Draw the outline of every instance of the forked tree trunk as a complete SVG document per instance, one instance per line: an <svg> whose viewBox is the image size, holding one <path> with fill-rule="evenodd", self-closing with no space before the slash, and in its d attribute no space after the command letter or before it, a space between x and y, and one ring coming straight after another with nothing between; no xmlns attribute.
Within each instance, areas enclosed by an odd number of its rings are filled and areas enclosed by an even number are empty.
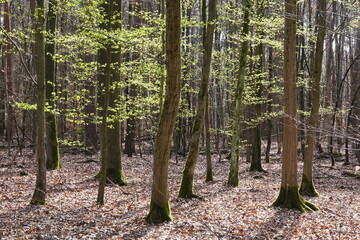
<svg viewBox="0 0 360 240"><path fill-rule="evenodd" d="M319 113L320 101L320 86L322 69L323 49L324 42L326 30L326 0L319 0L319 4L318 21L318 32L316 44L315 54L315 58L313 62L313 67L311 87L311 107L307 133L306 140L304 166L300 188L300 192L302 195L313 196L317 196L319 195L315 188L313 180L313 159L315 144L315 139L318 126Z"/></svg>
<svg viewBox="0 0 360 240"><path fill-rule="evenodd" d="M204 49L202 72L202 76L200 88L198 96L198 102L197 111L192 129L191 138L189 146L189 151L182 178L181 185L179 193L179 197L184 198L188 198L197 197L193 190L193 186L195 167L198 159L199 151L199 143L200 137L203 127L206 109L207 106L208 88L210 76L210 71L212 50L213 36L215 25L214 21L216 16L216 0L209 0L209 15L208 19L206 28L204 28L204 32L203 51ZM206 1L204 1L203 7L207 8L206 7Z"/></svg>
<svg viewBox="0 0 360 240"><path fill-rule="evenodd" d="M296 85L296 6L296 0L285 0L285 16L288 16L285 20L284 59L284 123L283 146L282 175L280 192L276 200L273 205L282 207L299 209L300 211L313 210L317 210L316 206L302 199L299 193L297 179L297 133L296 114L297 108Z"/></svg>
<svg viewBox="0 0 360 240"><path fill-rule="evenodd" d="M57 122L55 113L55 106L53 93L55 92L56 69L56 65L53 59L53 55L55 54L55 41L54 43L57 17L56 10L56 0L50 0L48 3L48 8L46 28L48 36L47 42L45 46L45 63L46 71L45 69L46 85L46 100L50 109L46 114L46 166L48 170L51 170L61 168L58 137L57 126Z"/></svg>
<svg viewBox="0 0 360 240"><path fill-rule="evenodd" d="M36 126L36 159L37 169L35 190L31 200L30 204L35 205L42 205L46 204L46 173L45 138L45 42L44 38L45 22L44 4L44 0L36 0L36 5L37 11L35 11L35 59L34 63L37 82L37 102L36 119L37 117Z"/></svg>
<svg viewBox="0 0 360 240"><path fill-rule="evenodd" d="M170 154L172 134L174 129L176 117L178 110L180 97L181 73L180 37L181 29L180 21L181 22L180 0L166 0L166 52L167 70L166 91L162 115L161 114L156 141L153 168L153 180L150 207L150 211L145 220L150 223L159 223L172 220L169 200L168 183L168 163Z"/></svg>
<svg viewBox="0 0 360 240"><path fill-rule="evenodd" d="M230 161L230 169L227 183L231 186L238 186L239 182L238 173L239 175L239 151L241 128L240 130L241 120L241 112L243 92L244 91L248 52L249 44L249 40L245 40L248 36L249 32L250 14L251 0L245 0L244 6L243 27L241 35L243 39L241 46L239 63L237 75L237 80L235 92L235 105L233 117L232 128L231 153L230 151L231 158Z"/></svg>

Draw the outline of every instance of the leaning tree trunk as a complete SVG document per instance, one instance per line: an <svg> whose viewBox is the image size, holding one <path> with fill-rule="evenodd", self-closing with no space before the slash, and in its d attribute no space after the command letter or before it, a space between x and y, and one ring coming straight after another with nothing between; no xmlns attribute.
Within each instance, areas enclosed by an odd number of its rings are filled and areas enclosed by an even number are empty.
<svg viewBox="0 0 360 240"><path fill-rule="evenodd" d="M30 204L35 205L42 205L46 204L46 173L45 138L45 78L45 44L44 35L45 25L44 0L37 0L36 5L37 11L35 11L35 60L34 62L35 66L35 70L37 81L37 106L36 115L37 119L36 138L36 157L37 169L35 190L31 200Z"/></svg>
<svg viewBox="0 0 360 240"><path fill-rule="evenodd" d="M297 108L296 85L296 0L285 0L285 16L291 16L291 18L286 18L285 21L284 60L284 111L285 115L284 117L283 152L282 173L281 186L279 194L273 205L282 207L299 209L300 211L313 210L317 210L316 206L302 199L299 193L297 179L297 133L296 114Z"/></svg>
<svg viewBox="0 0 360 240"><path fill-rule="evenodd" d="M46 71L45 69L46 85L46 100L50 109L50 110L46 112L46 166L48 170L51 170L61 168L58 137L57 128L57 122L55 113L55 106L53 92L54 94L55 87L56 71L55 62L53 59L55 52L55 42L54 44L57 17L56 10L56 0L50 0L48 3L48 8L46 28L47 29L48 39L45 48L46 53L45 58L45 63Z"/></svg>
<svg viewBox="0 0 360 240"><path fill-rule="evenodd" d="M178 110L180 98L181 72L180 38L181 28L180 22L181 22L180 0L166 0L166 54L167 70L166 91L162 115L161 114L156 140L153 169L153 180L150 207L150 211L146 218L146 221L152 223L159 223L172 220L168 192L168 162L170 154L172 134L174 129L176 117Z"/></svg>
<svg viewBox="0 0 360 240"><path fill-rule="evenodd" d="M326 30L326 0L319 0L318 27L318 32L316 44L315 57L313 65L313 70L311 96L311 110L309 120L309 127L307 132L306 141L305 153L304 166L301 184L300 187L300 192L302 195L313 196L317 196L319 195L315 188L313 181L313 158L314 152L315 140L318 124L319 115L320 99L320 85L322 69L323 49Z"/></svg>
<svg viewBox="0 0 360 240"><path fill-rule="evenodd" d="M239 155L240 135L241 131L240 127L241 123L241 110L242 100L245 83L247 60L249 40L245 39L248 37L249 32L250 14L251 0L245 0L243 21L243 27L241 36L244 38L242 42L241 47L239 65L237 76L237 80L235 94L235 107L233 116L232 129L231 151L230 153L231 157L230 162L230 168L228 180L228 184L232 186L238 186L239 182L238 174L239 170Z"/></svg>
<svg viewBox="0 0 360 240"><path fill-rule="evenodd" d="M206 108L207 106L208 89L210 74L211 59L212 51L213 35L215 27L214 21L216 16L216 0L209 0L209 15L206 28L204 28L204 38L203 45L204 53L203 57L202 76L201 84L198 99L197 113L196 114L195 119L192 130L191 138L189 146L189 151L185 167L183 171L183 175L180 189L179 193L179 197L184 198L190 198L197 197L193 190L193 185L195 168L197 161L199 153L199 142L204 122ZM206 1L202 1L205 2L202 7L206 7Z"/></svg>

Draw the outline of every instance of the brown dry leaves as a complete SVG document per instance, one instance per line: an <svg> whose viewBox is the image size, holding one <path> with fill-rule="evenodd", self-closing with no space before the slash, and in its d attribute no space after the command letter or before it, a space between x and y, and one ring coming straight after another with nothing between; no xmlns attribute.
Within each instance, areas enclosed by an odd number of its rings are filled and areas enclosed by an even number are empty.
<svg viewBox="0 0 360 240"><path fill-rule="evenodd" d="M196 192L205 199L199 200L176 199L179 187L184 160L177 165L171 158L169 179L171 204L174 221L158 225L147 224L144 219L148 211L150 196L152 169L152 156L128 158L123 156L124 169L128 185L123 187L106 186L106 203L102 208L95 204L97 192L97 183L94 178L99 168L98 162L86 163L86 157L81 155L68 155L62 156L63 169L48 172L48 206L29 206L35 179L35 163L30 153L14 160L5 156L5 152L0 152L0 239L171 239L360 239L360 187L359 180L341 175L342 171L355 168L354 166L344 167L339 162L335 168L329 168L330 160L316 160L315 175L315 184L321 196L310 200L322 209L317 212L301 213L297 211L270 207L277 195L281 174L280 162L276 161L262 166L269 172L265 174L256 174L247 172L248 164L241 160L240 187L232 188L224 184L226 180L229 167L228 161L216 162L218 157L214 155L214 182L204 183L205 167L205 159L200 155L195 183ZM264 175L263 179L253 179L252 175ZM29 172L28 176L19 176L22 170Z"/></svg>

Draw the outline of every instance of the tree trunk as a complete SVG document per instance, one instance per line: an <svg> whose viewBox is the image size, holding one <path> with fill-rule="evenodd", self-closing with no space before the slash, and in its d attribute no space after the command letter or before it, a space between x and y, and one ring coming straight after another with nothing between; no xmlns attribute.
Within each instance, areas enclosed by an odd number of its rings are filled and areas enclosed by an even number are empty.
<svg viewBox="0 0 360 240"><path fill-rule="evenodd" d="M206 175L206 182L211 181L213 181L212 165L211 152L211 137L209 127L209 101L207 98L207 103L205 115L205 126L206 144L206 150L205 148L206 154L206 170L207 168Z"/></svg>
<svg viewBox="0 0 360 240"><path fill-rule="evenodd" d="M285 16L291 16L291 18L286 18L285 21L284 58L284 109L285 116L284 117L283 152L282 173L281 186L279 194L276 200L273 204L274 206L278 206L297 209L301 211L312 210L317 210L316 206L302 199L298 191L297 174L297 134L296 113L297 109L296 86L296 4L296 0L285 0Z"/></svg>
<svg viewBox="0 0 360 240"><path fill-rule="evenodd" d="M119 119L115 116L110 128L108 128L107 137L108 138L107 142L110 143L107 150L107 169L106 175L109 180L116 184L121 185L127 185L123 173L121 159L121 143L120 124ZM122 59L121 58L121 51L120 47L118 48L111 48L111 71L110 73L111 77L110 81L111 89L109 93L109 107L112 109L117 109L120 90L118 85L121 81L121 76L119 70L121 66ZM113 11L110 15L115 16L114 22L111 22L111 30L121 29L121 23L117 20L121 20L121 1L111 3Z"/></svg>
<svg viewBox="0 0 360 240"><path fill-rule="evenodd" d="M8 144L8 156L12 155L11 154L11 145L15 123L14 125L15 119L14 110L11 104L11 100L14 98L13 93L14 93L12 75L12 62L11 43L5 43L3 47L3 72L5 87L5 99L7 99L5 106L5 120L6 140ZM7 33L11 32L11 26L10 17L11 15L9 7L9 1L4 1L4 14L3 16L4 28Z"/></svg>
<svg viewBox="0 0 360 240"><path fill-rule="evenodd" d="M207 102L208 92L208 88L210 76L211 59L212 51L213 35L215 27L214 21L216 16L216 0L209 0L209 15L207 25L204 30L204 34L203 49L204 50L202 72L202 76L200 89L198 97L198 102L197 111L194 122L192 130L191 138L189 146L189 151L185 167L183 171L183 175L180 189L179 193L179 197L184 198L188 198L197 197L193 190L193 184L195 168L197 161L199 153L199 143L200 137L203 127ZM202 6L206 8L206 4Z"/></svg>
<svg viewBox="0 0 360 240"><path fill-rule="evenodd" d="M272 136L273 125L271 117L268 117L266 121L267 123L267 143L265 153L265 161L266 163L270 163L270 155L272 140ZM273 78L273 60L272 51L273 53L272 47L269 47L269 67L268 71L269 71L268 75L270 84L269 84L268 88L271 90L272 85L271 82ZM274 94L270 93L268 95L267 112L270 113L274 110L272 110L273 99L273 95Z"/></svg>
<svg viewBox="0 0 360 240"><path fill-rule="evenodd" d="M55 62L53 59L55 52L55 41L54 43L57 18L56 9L56 4L57 4L55 0L50 0L48 3L48 9L46 27L47 32L48 36L47 42L45 45L45 63L46 71L45 69L46 87L46 100L50 109L46 114L46 166L48 170L51 170L61 168L58 138L57 127L57 122L55 113L55 106L53 93L55 92L56 76L56 69Z"/></svg>
<svg viewBox="0 0 360 240"><path fill-rule="evenodd" d="M96 116L96 95L95 90L94 81L87 81L85 87L87 91L86 95L85 96L88 101L85 106L84 110L86 115L85 121L84 119L85 125L84 140L85 150L85 154L88 155L92 155L97 153L99 149L98 145L99 139L98 132L97 132L95 120ZM92 62L95 57L91 55L88 54L84 56L84 63L88 63ZM93 78L90 79L93 80Z"/></svg>
<svg viewBox="0 0 360 240"><path fill-rule="evenodd" d="M181 83L181 64L180 45L181 21L180 0L166 0L166 51L167 71L166 92L164 102L163 111L160 119L155 148L153 171L153 180L150 207L150 211L145 220L150 223L159 223L172 220L169 200L168 183L168 163L171 147L171 141L180 99Z"/></svg>
<svg viewBox="0 0 360 240"><path fill-rule="evenodd" d="M108 150L109 146L108 137L108 114L110 95L109 91L110 87L110 78L111 70L110 72L111 56L111 48L110 44L108 37L103 36L102 43L103 47L98 50L98 56L99 74L98 76L100 92L99 101L101 121L100 126L100 141L101 161L101 165L99 175L99 185L97 199L97 204L102 205L104 204L104 198L106 179L108 156ZM104 30L110 30L110 22L112 18L112 8L113 0L102 4L101 9L104 16L104 22L100 23L100 28Z"/></svg>
<svg viewBox="0 0 360 240"><path fill-rule="evenodd" d="M320 88L322 68L323 53L323 49L326 30L326 0L319 0L318 5L319 12L318 13L318 21L317 19L318 31L315 53L315 58L313 62L313 66L311 88L311 110L308 125L309 127L307 131L305 153L304 166L301 184L300 187L300 192L302 195L313 196L317 196L319 195L315 188L313 181L313 159L315 144L315 139L318 126L319 113L320 103Z"/></svg>
<svg viewBox="0 0 360 240"><path fill-rule="evenodd" d="M251 0L245 0L244 6L243 27L241 35L244 39L241 43L241 48L240 55L239 66L237 74L237 80L235 94L235 107L233 116L232 129L231 151L230 153L231 157L230 162L230 168L229 175L227 183L231 186L238 186L239 182L238 174L239 170L239 151L241 128L240 130L241 120L241 112L243 92L244 91L248 52L249 44L249 40L244 40L248 37L249 31Z"/></svg>
<svg viewBox="0 0 360 240"><path fill-rule="evenodd" d="M262 82L264 77L262 75L264 68L263 69L264 63L264 47L262 41L256 48L256 53L259 58L255 63L255 74L258 74L260 77L254 80L256 81L254 85L255 89L255 93L257 100L253 110L253 121L257 118L261 118L262 106ZM260 120L256 120L256 124L253 129L252 148L252 152L251 163L249 171L266 172L262 167L261 160L261 121ZM264 2L257 3L258 5L258 14L261 19L264 19L265 8L264 7ZM263 40L265 34L262 30L259 33L260 42Z"/></svg>
<svg viewBox="0 0 360 240"><path fill-rule="evenodd" d="M45 86L46 82L45 77L45 41L44 37L45 23L44 0L36 0L36 5L37 11L35 11L35 55L35 59L34 63L37 80L37 105L36 116L37 120L36 122L37 126L36 131L36 157L37 169L35 190L31 200L30 204L35 205L46 205L46 167L45 144Z"/></svg>

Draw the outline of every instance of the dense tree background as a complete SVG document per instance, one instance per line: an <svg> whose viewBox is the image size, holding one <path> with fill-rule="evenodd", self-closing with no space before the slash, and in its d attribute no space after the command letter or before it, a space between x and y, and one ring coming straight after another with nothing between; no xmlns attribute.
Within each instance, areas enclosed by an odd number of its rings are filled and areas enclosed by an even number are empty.
<svg viewBox="0 0 360 240"><path fill-rule="evenodd" d="M128 157L154 155L153 179L161 184L161 192L166 195L159 203L167 216L148 216L149 223L171 220L170 207L168 203L167 166L169 157L173 157L177 164L184 163L183 182L179 197L198 197L193 189L194 179L198 178L194 169L200 154L208 154L208 181L212 179L211 162L231 160L227 183L231 186L241 185L239 178L239 157L250 163L250 171L265 172L268 163L284 150L284 158L290 155L288 149L290 143L292 170L296 172L298 161L306 161L300 192L306 195L318 196L313 181L314 156L326 158L332 166L339 164L339 156L344 156L346 165L360 164L360 54L360 4L358 0L318 1L242 0L179 0L181 16L179 66L173 63L173 57L168 58L177 41L167 41L174 19L167 19L171 1L127 0L47 0L1 0L0 69L0 147L6 150L7 157L15 161L23 156L25 149L33 149L38 178L32 204L46 204L46 170L61 168L61 155L69 153L79 154L80 158L93 155L101 159L100 183L98 203L104 204L105 183L126 185L121 156L125 153ZM292 51L285 56L294 60L294 71L289 78L294 85L290 95L284 96L285 76L290 70L284 61L284 46L289 35L285 28L285 22L291 22L296 29ZM317 209L312 204L307 208L286 202L282 206L303 210ZM161 199L154 192L158 190L155 183L152 190L151 214L156 199ZM299 200L296 175L291 183ZM292 100L291 113L283 109ZM159 175L158 166L166 166L166 170ZM174 90L180 90L179 108L177 101L178 93ZM170 88L172 82L181 89ZM167 118L171 119L166 126L162 125ZM290 5L292 11L285 11ZM288 131L289 123L293 129Z"/></svg>

